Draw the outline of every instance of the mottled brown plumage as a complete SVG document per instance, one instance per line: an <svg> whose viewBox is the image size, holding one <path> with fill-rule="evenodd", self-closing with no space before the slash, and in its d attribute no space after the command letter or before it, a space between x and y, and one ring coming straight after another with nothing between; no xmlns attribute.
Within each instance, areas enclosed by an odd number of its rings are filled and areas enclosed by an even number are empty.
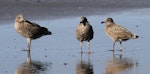
<svg viewBox="0 0 150 74"><path fill-rule="evenodd" d="M92 26L90 25L86 17L81 17L81 19L80 23L77 27L76 32L76 37L80 42L81 52L82 50L82 45L83 41L87 41L88 42L89 50L90 52L90 40L94 39L93 38L94 33L93 30Z"/></svg>
<svg viewBox="0 0 150 74"><path fill-rule="evenodd" d="M105 32L114 42L112 51L113 50L114 52L114 47L116 42L120 42L120 51L122 51L122 41L126 41L130 39L135 39L139 37L133 33L129 31L124 27L122 27L122 26L115 23L112 18L108 18L104 21L100 23L105 23L106 24L105 27Z"/></svg>
<svg viewBox="0 0 150 74"><path fill-rule="evenodd" d="M17 32L22 36L26 38L27 38L28 49L26 50L30 50L31 40L39 38L42 36L46 35L50 35L53 34L49 31L48 30L47 28L39 26L38 24L34 23L24 19L23 15L19 14L21 15L16 16L15 22L14 26L16 31Z"/></svg>

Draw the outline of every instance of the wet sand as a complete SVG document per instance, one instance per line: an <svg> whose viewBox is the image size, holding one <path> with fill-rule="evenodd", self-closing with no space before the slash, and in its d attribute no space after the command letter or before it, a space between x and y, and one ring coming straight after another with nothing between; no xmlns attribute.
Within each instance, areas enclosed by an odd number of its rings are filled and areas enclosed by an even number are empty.
<svg viewBox="0 0 150 74"><path fill-rule="evenodd" d="M18 74L35 72L32 74L62 74L60 73L67 74L89 73L94 74L136 74L145 74L149 73L150 64L149 63L150 60L149 57L150 48L149 43L149 22L150 24L149 18L150 8L147 9L149 1L144 0L140 1L132 2L126 0L128 5L121 2L120 6L114 5L116 6L110 5L107 9L105 6L115 2L107 2L106 5L102 3L104 7L99 8L99 0L96 0L95 5L94 2L90 2L89 4L83 0L81 4L78 0L75 1L76 6L72 5L73 3L68 1L60 2L56 0L52 0L46 3L43 2L47 0L43 0L42 2L36 2L22 1L17 3L9 0L4 0L7 2L2 3L1 11L0 14L4 14L0 18L0 22L4 23L0 28L0 35L1 33L0 40L0 51L1 49L0 56L0 74ZM20 51L26 49L27 46L26 39L17 34L14 28L14 22L15 16L19 13L24 14L26 19L33 21L41 25L46 27L55 34L51 36L45 36L39 39L32 41L31 51L30 54L25 51ZM128 41L123 43L123 50L122 54L118 51L119 47L119 43L116 44L115 49L115 54L109 51L112 47L112 42L110 38L104 33L104 25L99 23L107 17L113 17L114 21L119 24L127 28L131 31L140 36L138 39ZM80 16L86 16L93 27L95 33L92 41L91 42L91 50L95 53L90 55L86 53L80 54L80 50L79 43L75 37L74 33L77 25L80 19ZM88 51L87 45L85 41L83 47L83 51ZM29 3L29 5L23 4L25 3ZM100 0L100 1L105 2L105 0ZM82 3L86 4L82 6ZM50 3L53 4L49 6ZM118 1L114 0L112 1Z"/></svg>
<svg viewBox="0 0 150 74"><path fill-rule="evenodd" d="M60 0L62 1L56 0L49 0L51 1L46 0L42 0L38 2L35 0L1 0L0 3L0 15L1 13L0 21L1 23L5 23L9 21L13 21L16 15L20 14L24 14L27 18L32 19L36 19L40 20L49 19L51 20L61 18L73 16L79 17L77 16L95 15L100 15L115 12L125 11L129 11L132 9L137 9L146 8L150 6L149 4L150 2L149 0L128 0L124 1L116 0L93 0L81 0L83 1L77 0Z"/></svg>

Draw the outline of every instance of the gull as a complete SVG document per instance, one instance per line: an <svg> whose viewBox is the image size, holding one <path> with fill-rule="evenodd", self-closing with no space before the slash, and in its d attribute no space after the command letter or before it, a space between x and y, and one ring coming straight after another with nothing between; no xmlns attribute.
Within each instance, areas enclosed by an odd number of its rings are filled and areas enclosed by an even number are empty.
<svg viewBox="0 0 150 74"><path fill-rule="evenodd" d="M124 27L115 23L112 18L108 17L110 18L107 18L103 21L100 23L105 23L106 24L105 27L105 32L113 41L113 46L112 51L114 51L114 47L116 42L120 42L120 51L122 51L122 41L126 41L132 39L137 39L139 36L129 31Z"/></svg>
<svg viewBox="0 0 150 74"><path fill-rule="evenodd" d="M90 40L94 39L93 38L94 32L92 27L89 23L86 17L81 17L81 19L79 25L77 26L75 34L76 34L76 37L80 42L81 53L82 51L83 53L82 48L83 41L87 41L89 51L90 53Z"/></svg>
<svg viewBox="0 0 150 74"><path fill-rule="evenodd" d="M20 14L16 16L15 22L14 26L17 33L19 33L19 34L27 39L27 43L28 45L27 50L31 51L30 50L31 44L31 40L33 40L41 37L45 35L49 35L53 34L49 31L48 30L47 28L43 27L42 27L39 25L33 22L31 22L27 20L25 20L22 14Z"/></svg>

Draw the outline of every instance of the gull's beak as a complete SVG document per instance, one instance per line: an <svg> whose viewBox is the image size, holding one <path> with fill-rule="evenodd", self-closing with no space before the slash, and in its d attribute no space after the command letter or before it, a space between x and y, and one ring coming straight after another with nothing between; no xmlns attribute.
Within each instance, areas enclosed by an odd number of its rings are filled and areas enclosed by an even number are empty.
<svg viewBox="0 0 150 74"><path fill-rule="evenodd" d="M102 21L101 24L105 23L106 22Z"/></svg>

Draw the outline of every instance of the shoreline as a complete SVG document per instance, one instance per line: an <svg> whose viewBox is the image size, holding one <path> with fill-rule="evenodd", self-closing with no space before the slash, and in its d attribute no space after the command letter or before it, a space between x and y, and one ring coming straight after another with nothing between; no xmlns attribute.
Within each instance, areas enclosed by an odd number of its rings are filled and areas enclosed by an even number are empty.
<svg viewBox="0 0 150 74"><path fill-rule="evenodd" d="M48 19L53 20L62 18L75 17L79 16L102 15L113 13L120 12L128 11L138 9L148 8L150 5L146 4L150 1L146 0L144 2L140 2L140 0L136 1L136 3L131 3L135 1L123 1L115 0L112 2L113 1L97 0L93 1L87 0L89 1L83 0L84 1L76 0L77 1L61 0L63 1L53 0L49 1L45 0L38 2L32 2L24 0L22 0L18 2L13 1L9 0L4 0L6 1L0 1L1 5L0 3L1 8L0 13L2 16L0 17L0 21L2 24L12 22L13 20L13 23L15 18L17 14L22 14L26 17L25 18L33 20L41 20ZM146 1L148 2L145 2Z"/></svg>

